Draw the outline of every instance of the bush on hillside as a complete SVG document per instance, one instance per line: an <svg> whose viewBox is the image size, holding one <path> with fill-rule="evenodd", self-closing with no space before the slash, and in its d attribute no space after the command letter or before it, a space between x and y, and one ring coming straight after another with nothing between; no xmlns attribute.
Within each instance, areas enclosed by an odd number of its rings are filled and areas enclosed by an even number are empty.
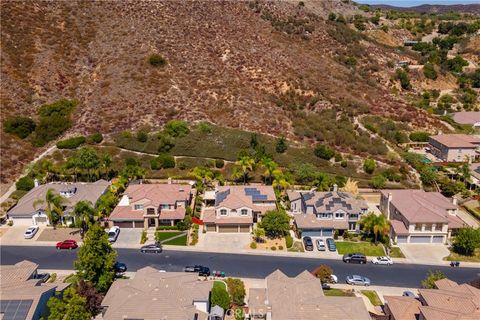
<svg viewBox="0 0 480 320"><path fill-rule="evenodd" d="M163 66L167 64L167 60L165 58L158 54L151 54L148 60L149 64L155 67L159 67Z"/></svg>
<svg viewBox="0 0 480 320"><path fill-rule="evenodd" d="M20 138L24 139L28 136L34 131L36 126L35 122L31 119L27 117L18 116L14 116L6 119L3 124L4 126L4 132L15 135Z"/></svg>
<svg viewBox="0 0 480 320"><path fill-rule="evenodd" d="M322 159L328 160L334 157L335 153L333 149L326 145L320 144L318 144L315 148L314 152L316 156Z"/></svg>
<svg viewBox="0 0 480 320"><path fill-rule="evenodd" d="M28 177L23 177L19 179L16 183L16 189L19 190L25 191L29 191L34 188L34 181L32 178L27 176Z"/></svg>
<svg viewBox="0 0 480 320"><path fill-rule="evenodd" d="M101 133L97 132L92 134L87 137L87 142L91 144L98 144L102 142L103 140L103 135Z"/></svg>
<svg viewBox="0 0 480 320"><path fill-rule="evenodd" d="M224 167L224 163L225 164L223 159L215 159L215 167L219 169Z"/></svg>
<svg viewBox="0 0 480 320"><path fill-rule="evenodd" d="M411 141L418 142L428 142L430 134L427 132L417 131L419 132L414 132L410 133L409 138Z"/></svg>
<svg viewBox="0 0 480 320"><path fill-rule="evenodd" d="M182 137L188 134L189 132L188 124L184 121L180 120L169 120L165 126L165 132L172 137Z"/></svg>
<svg viewBox="0 0 480 320"><path fill-rule="evenodd" d="M57 142L56 146L60 149L75 149L86 142L86 138L83 136L76 136L78 137L73 137L68 139L62 140Z"/></svg>

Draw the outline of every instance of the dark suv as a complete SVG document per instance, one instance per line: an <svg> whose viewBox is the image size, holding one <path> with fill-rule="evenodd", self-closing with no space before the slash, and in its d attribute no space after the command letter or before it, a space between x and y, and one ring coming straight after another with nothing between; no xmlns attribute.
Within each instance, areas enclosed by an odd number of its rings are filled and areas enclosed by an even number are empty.
<svg viewBox="0 0 480 320"><path fill-rule="evenodd" d="M313 251L313 242L311 238L307 236L303 238L303 240L304 246L306 251Z"/></svg>
<svg viewBox="0 0 480 320"><path fill-rule="evenodd" d="M343 261L347 263L355 263L366 264L367 260L366 256L364 254L358 253L354 253L352 254L345 254L343 257Z"/></svg>

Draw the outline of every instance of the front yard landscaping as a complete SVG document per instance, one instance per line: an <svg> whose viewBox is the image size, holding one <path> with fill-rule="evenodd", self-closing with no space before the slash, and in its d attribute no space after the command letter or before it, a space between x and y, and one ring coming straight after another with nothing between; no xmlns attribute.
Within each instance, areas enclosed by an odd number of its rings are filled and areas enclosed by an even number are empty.
<svg viewBox="0 0 480 320"><path fill-rule="evenodd" d="M444 260L449 261L458 261L471 262L475 262L480 263L480 249L476 249L475 252L476 253L472 256L467 256L463 255L453 252L451 252L448 256L444 258Z"/></svg>
<svg viewBox="0 0 480 320"><path fill-rule="evenodd" d="M327 296L338 296L351 297L355 296L353 292L350 290L346 290L335 288L330 288L332 289L325 290L323 291L326 297Z"/></svg>
<svg viewBox="0 0 480 320"><path fill-rule="evenodd" d="M380 306L383 304L378 295L376 292L377 291L369 290L361 290L361 293L367 297L374 306Z"/></svg>
<svg viewBox="0 0 480 320"><path fill-rule="evenodd" d="M38 237L36 241L62 241L66 239L70 239L74 240L78 242L82 240L80 234L80 229L74 228L68 228L57 226L57 228L55 229L48 227L43 229L43 230Z"/></svg>
<svg viewBox="0 0 480 320"><path fill-rule="evenodd" d="M297 241L293 243L292 247L287 249L287 251L292 252L304 252L304 250L303 245L301 241Z"/></svg>
<svg viewBox="0 0 480 320"><path fill-rule="evenodd" d="M390 257L393 258L405 258L405 256L399 247L392 247L390 251Z"/></svg>
<svg viewBox="0 0 480 320"><path fill-rule="evenodd" d="M155 234L155 240L161 242L162 244L169 245L180 245L185 246L187 243L187 234L181 231L157 231ZM173 238L176 237L176 236L180 236L176 238Z"/></svg>
<svg viewBox="0 0 480 320"><path fill-rule="evenodd" d="M384 256L385 254L384 250L381 244L374 245L376 244L369 242L352 242L340 241L336 243L337 249L339 254L362 253L367 256Z"/></svg>
<svg viewBox="0 0 480 320"><path fill-rule="evenodd" d="M178 235L182 234L182 232L178 231L167 231L163 232L157 232L155 233L155 237L156 241L160 241L160 242L171 238Z"/></svg>
<svg viewBox="0 0 480 320"><path fill-rule="evenodd" d="M186 246L187 244L187 236L186 234L184 235L179 237L171 240L166 240L168 241L163 242L163 244L168 245Z"/></svg>

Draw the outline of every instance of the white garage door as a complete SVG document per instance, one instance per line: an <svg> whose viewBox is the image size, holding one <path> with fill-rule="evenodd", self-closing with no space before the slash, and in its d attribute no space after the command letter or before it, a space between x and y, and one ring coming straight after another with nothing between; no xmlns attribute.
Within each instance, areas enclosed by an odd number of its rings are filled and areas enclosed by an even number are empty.
<svg viewBox="0 0 480 320"><path fill-rule="evenodd" d="M15 225L29 226L33 225L33 219L31 218L12 218L14 226Z"/></svg>
<svg viewBox="0 0 480 320"><path fill-rule="evenodd" d="M220 225L218 228L218 232L221 233L238 233L239 227L238 225Z"/></svg>
<svg viewBox="0 0 480 320"><path fill-rule="evenodd" d="M431 242L436 243L443 243L443 236L434 236L433 239L433 241Z"/></svg>
<svg viewBox="0 0 480 320"><path fill-rule="evenodd" d="M398 236L397 239L397 243L407 243L408 237L406 236Z"/></svg>
<svg viewBox="0 0 480 320"><path fill-rule="evenodd" d="M47 224L47 218L45 217L35 217L36 226L37 225L42 226L46 226Z"/></svg>
<svg viewBox="0 0 480 320"><path fill-rule="evenodd" d="M410 243L430 243L430 236L411 236L410 239Z"/></svg>

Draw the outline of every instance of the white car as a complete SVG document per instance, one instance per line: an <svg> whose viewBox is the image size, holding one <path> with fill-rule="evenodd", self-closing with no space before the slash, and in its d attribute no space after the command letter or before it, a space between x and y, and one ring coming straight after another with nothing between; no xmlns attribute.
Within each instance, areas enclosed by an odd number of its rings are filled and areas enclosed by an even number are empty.
<svg viewBox="0 0 480 320"><path fill-rule="evenodd" d="M332 274L331 277L331 283L338 283L338 277L336 275Z"/></svg>
<svg viewBox="0 0 480 320"><path fill-rule="evenodd" d="M24 234L24 238L27 239L32 239L38 231L39 229L39 227L35 225L36 226L32 226L28 227Z"/></svg>
<svg viewBox="0 0 480 320"><path fill-rule="evenodd" d="M361 285L368 286L371 284L370 279L357 275L348 275L346 279L347 284L356 285Z"/></svg>
<svg viewBox="0 0 480 320"><path fill-rule="evenodd" d="M376 257L372 259L372 263L374 264L381 265L392 265L393 263L393 262L390 257L384 256L379 256L381 257Z"/></svg>
<svg viewBox="0 0 480 320"><path fill-rule="evenodd" d="M325 242L321 239L317 239L316 242L317 247L318 251L326 251L326 249Z"/></svg>
<svg viewBox="0 0 480 320"><path fill-rule="evenodd" d="M108 232L108 240L111 242L115 242L117 239L120 232L120 227L116 226L114 226L110 228Z"/></svg>

